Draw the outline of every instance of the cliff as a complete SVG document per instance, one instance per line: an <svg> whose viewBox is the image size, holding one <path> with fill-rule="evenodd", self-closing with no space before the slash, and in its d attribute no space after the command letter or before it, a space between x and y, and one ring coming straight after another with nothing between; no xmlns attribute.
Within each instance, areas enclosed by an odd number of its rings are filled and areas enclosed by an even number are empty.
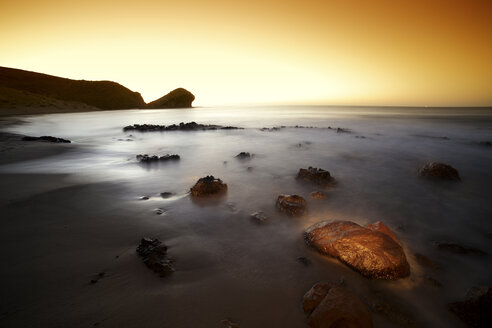
<svg viewBox="0 0 492 328"><path fill-rule="evenodd" d="M108 81L95 81L75 80L39 73L4 67L0 67L0 114L6 115L48 113L100 110L132 109L141 108L189 108L196 97L187 90L180 88L173 91L163 97L148 104L145 103L140 93L132 91L116 82Z"/></svg>

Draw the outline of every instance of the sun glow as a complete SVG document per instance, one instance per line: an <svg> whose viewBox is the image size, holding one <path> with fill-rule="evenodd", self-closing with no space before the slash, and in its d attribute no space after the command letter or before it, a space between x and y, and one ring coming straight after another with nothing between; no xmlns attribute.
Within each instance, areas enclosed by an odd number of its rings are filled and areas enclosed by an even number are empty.
<svg viewBox="0 0 492 328"><path fill-rule="evenodd" d="M432 0L395 5L393 1L379 0L369 3L362 1L308 1L304 4L292 1L269 1L242 3L216 0L204 3L199 1L164 2L147 0L137 2L123 1L87 1L80 3L43 0L39 1L18 1L4 5L0 14L0 65L77 79L96 80L113 80L141 93L146 101L151 101L178 87L183 87L195 93L197 106L236 104L279 103L386 105L490 105L492 101L492 53L490 21L492 14L492 2L476 0L468 2Z"/></svg>

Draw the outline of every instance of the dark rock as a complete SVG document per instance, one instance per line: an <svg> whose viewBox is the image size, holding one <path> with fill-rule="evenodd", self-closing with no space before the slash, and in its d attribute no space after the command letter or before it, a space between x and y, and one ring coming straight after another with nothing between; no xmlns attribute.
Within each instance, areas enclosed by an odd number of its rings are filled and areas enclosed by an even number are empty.
<svg viewBox="0 0 492 328"><path fill-rule="evenodd" d="M297 260L299 262L306 266L310 266L311 265L311 261L306 257L302 256L300 257L298 257Z"/></svg>
<svg viewBox="0 0 492 328"><path fill-rule="evenodd" d="M163 192L159 194L161 195L160 196L165 199L172 197L175 194L171 192Z"/></svg>
<svg viewBox="0 0 492 328"><path fill-rule="evenodd" d="M222 320L221 322L225 327L226 328L239 328L239 324L232 321L233 320L227 319Z"/></svg>
<svg viewBox="0 0 492 328"><path fill-rule="evenodd" d="M26 136L21 139L24 141L43 141L55 143L71 143L71 141L66 139L59 138L51 136L44 136L38 137Z"/></svg>
<svg viewBox="0 0 492 328"><path fill-rule="evenodd" d="M163 125L145 124L136 124L127 126L123 128L123 131L137 131L142 132L165 131L193 131L216 130L220 130L240 129L242 128L229 126L210 125L199 124L195 122L184 123L182 122L177 125L175 124L167 126Z"/></svg>
<svg viewBox="0 0 492 328"><path fill-rule="evenodd" d="M310 193L310 197L314 199L324 199L326 198L326 194L324 192L320 191L314 191Z"/></svg>
<svg viewBox="0 0 492 328"><path fill-rule="evenodd" d="M256 221L256 222L261 223L265 222L268 218L262 211L258 211L251 214L250 217Z"/></svg>
<svg viewBox="0 0 492 328"><path fill-rule="evenodd" d="M443 163L431 162L423 166L419 171L420 176L432 177L441 179L458 181L461 180L458 171L452 167Z"/></svg>
<svg viewBox="0 0 492 328"><path fill-rule="evenodd" d="M140 154L136 156L136 159L141 163L151 163L169 161L180 160L180 156L176 154L167 154L162 156L152 155L150 156L146 154Z"/></svg>
<svg viewBox="0 0 492 328"><path fill-rule="evenodd" d="M326 186L334 184L334 179L328 171L318 168L309 167L308 169L301 168L298 173L297 178L298 180L310 182L320 186Z"/></svg>
<svg viewBox="0 0 492 328"><path fill-rule="evenodd" d="M287 214L292 216L296 216L303 215L306 211L306 207L307 203L303 197L296 195L290 195L282 194L278 196L276 203L276 207L281 211Z"/></svg>
<svg viewBox="0 0 492 328"><path fill-rule="evenodd" d="M419 264L425 267L433 269L439 269L439 268L438 264L424 255L419 253L415 253L414 256L414 257Z"/></svg>
<svg viewBox="0 0 492 328"><path fill-rule="evenodd" d="M492 142L490 141L480 141L478 144L482 146L489 147L491 147L492 146Z"/></svg>
<svg viewBox="0 0 492 328"><path fill-rule="evenodd" d="M304 311L308 316L308 323L310 327L317 328L340 328L344 327L353 328L373 328L372 319L370 313L362 301L356 296L343 287L332 283L317 283L303 296L303 307Z"/></svg>
<svg viewBox="0 0 492 328"><path fill-rule="evenodd" d="M435 246L440 250L451 252L456 254L469 255L486 255L487 253L479 249L467 246L465 246L458 244L454 242L442 241L438 241L440 242L435 242Z"/></svg>
<svg viewBox="0 0 492 328"><path fill-rule="evenodd" d="M152 109L173 108L192 108L192 103L195 99L195 96L190 92L183 88L179 88L170 92L164 96L156 100L149 103L144 107Z"/></svg>
<svg viewBox="0 0 492 328"><path fill-rule="evenodd" d="M250 172L254 171L253 170L253 167L249 166L248 168L247 166L247 171Z"/></svg>
<svg viewBox="0 0 492 328"><path fill-rule="evenodd" d="M471 288L467 294L465 301L449 303L448 305L448 309L464 322L472 327L492 327L492 287L485 286L477 287L477 286Z"/></svg>
<svg viewBox="0 0 492 328"><path fill-rule="evenodd" d="M146 237L142 239L140 244L136 250L138 255L142 257L144 262L148 267L161 276L165 276L175 271L173 267L174 261L173 259L167 257L167 247L161 244L163 243L157 239L155 239Z"/></svg>
<svg viewBox="0 0 492 328"><path fill-rule="evenodd" d="M192 196L199 197L207 196L212 195L219 194L223 193L227 191L227 184L223 183L221 179L217 179L212 176L208 176L199 179L194 186L190 189Z"/></svg>
<svg viewBox="0 0 492 328"><path fill-rule="evenodd" d="M304 233L304 237L307 244L322 253L336 258L356 271L369 278L380 279L397 279L405 277L410 274L410 268L403 249L399 243L386 233L365 228L351 221L324 221L309 227Z"/></svg>
<svg viewBox="0 0 492 328"><path fill-rule="evenodd" d="M253 156L248 152L240 152L239 154L235 156L236 158L241 159L249 159Z"/></svg>
<svg viewBox="0 0 492 328"><path fill-rule="evenodd" d="M138 199L142 200L149 200L149 197L147 196L143 196Z"/></svg>
<svg viewBox="0 0 492 328"><path fill-rule="evenodd" d="M161 215L165 213L166 211L167 210L160 208L158 208L154 210L156 215Z"/></svg>

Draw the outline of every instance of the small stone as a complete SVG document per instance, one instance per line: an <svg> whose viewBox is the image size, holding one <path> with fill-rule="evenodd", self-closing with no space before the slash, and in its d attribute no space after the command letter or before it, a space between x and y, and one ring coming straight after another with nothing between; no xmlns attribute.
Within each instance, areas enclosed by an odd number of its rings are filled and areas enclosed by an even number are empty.
<svg viewBox="0 0 492 328"><path fill-rule="evenodd" d="M263 223L264 222L268 219L266 215L261 211L258 211L251 214L251 218L255 220L259 223Z"/></svg>
<svg viewBox="0 0 492 328"><path fill-rule="evenodd" d="M227 191L227 184L223 183L221 179L217 179L212 176L207 176L203 178L200 178L194 186L190 190L192 196L197 197L201 197L224 193Z"/></svg>
<svg viewBox="0 0 492 328"><path fill-rule="evenodd" d="M149 197L147 196L143 196L138 199L142 200L149 200Z"/></svg>
<svg viewBox="0 0 492 328"><path fill-rule="evenodd" d="M240 152L239 154L235 156L236 158L241 159L249 159L253 156L248 152Z"/></svg>
<svg viewBox="0 0 492 328"><path fill-rule="evenodd" d="M334 179L329 172L323 169L319 168L308 167L308 169L300 169L297 176L297 180L314 183L319 186L324 187L334 184Z"/></svg>
<svg viewBox="0 0 492 328"><path fill-rule="evenodd" d="M306 257L302 256L300 257L298 257L297 260L299 262L306 266L307 266L311 265L311 261Z"/></svg>
<svg viewBox="0 0 492 328"><path fill-rule="evenodd" d="M451 166L442 163L432 162L423 166L419 171L419 176L432 177L447 180L452 180L457 181L461 180L459 174L457 170Z"/></svg>
<svg viewBox="0 0 492 328"><path fill-rule="evenodd" d="M276 206L280 211L285 213L291 216L298 216L303 215L306 211L306 207L307 203L304 198L298 195L292 195L280 194L277 199Z"/></svg>
<svg viewBox="0 0 492 328"><path fill-rule="evenodd" d="M314 199L324 199L326 198L326 194L324 192L320 191L314 191L310 193L310 197Z"/></svg>
<svg viewBox="0 0 492 328"><path fill-rule="evenodd" d="M160 196L165 199L172 197L174 194L171 192L163 192L159 194L161 195Z"/></svg>

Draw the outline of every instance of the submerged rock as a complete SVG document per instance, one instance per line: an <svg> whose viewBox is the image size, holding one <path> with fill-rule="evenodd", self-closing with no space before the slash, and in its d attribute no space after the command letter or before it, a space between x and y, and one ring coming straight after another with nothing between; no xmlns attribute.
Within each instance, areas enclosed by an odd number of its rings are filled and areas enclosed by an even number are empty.
<svg viewBox="0 0 492 328"><path fill-rule="evenodd" d="M451 166L442 163L432 162L423 166L419 171L420 176L432 177L441 179L458 181L461 180L459 174L457 170Z"/></svg>
<svg viewBox="0 0 492 328"><path fill-rule="evenodd" d="M253 156L248 152L240 152L239 154L235 156L236 158L241 159L249 159Z"/></svg>
<svg viewBox="0 0 492 328"><path fill-rule="evenodd" d="M304 214L306 211L306 207L307 203L304 198L298 195L290 195L282 194L278 196L276 203L276 207L281 211L289 215L294 216L298 216Z"/></svg>
<svg viewBox="0 0 492 328"><path fill-rule="evenodd" d="M163 245L161 240L144 237L141 241L139 245L136 250L138 255L142 257L144 262L148 267L161 276L165 276L175 271L173 267L174 260L167 257L167 247Z"/></svg>
<svg viewBox="0 0 492 328"><path fill-rule="evenodd" d="M308 316L308 323L310 327L317 328L340 328L344 327L371 328L373 327L371 315L364 303L356 296L343 287L332 283L317 283L303 296L303 310Z"/></svg>
<svg viewBox="0 0 492 328"><path fill-rule="evenodd" d="M185 131L216 130L220 129L224 130L237 129L242 129L238 127L229 126L209 125L199 124L195 122L184 123L182 122L177 125L175 124L167 126L165 125L143 124L136 124L127 126L123 128L123 131L137 131L142 132L165 131Z"/></svg>
<svg viewBox="0 0 492 328"><path fill-rule="evenodd" d="M71 143L71 141L66 139L59 138L51 136L44 136L38 137L26 136L21 139L24 141L43 141L55 143Z"/></svg>
<svg viewBox="0 0 492 328"><path fill-rule="evenodd" d="M136 159L141 163L152 163L164 161L169 161L180 160L180 156L176 154L166 154L162 156L152 155L150 156L146 154L140 154L136 156Z"/></svg>
<svg viewBox="0 0 492 328"><path fill-rule="evenodd" d="M465 301L449 303L448 305L448 309L464 322L472 327L492 327L492 287L486 286L477 286L471 288L467 294Z"/></svg>
<svg viewBox="0 0 492 328"><path fill-rule="evenodd" d="M160 196L165 199L172 197L175 194L171 192L163 192L159 194L161 195Z"/></svg>
<svg viewBox="0 0 492 328"><path fill-rule="evenodd" d="M320 186L327 186L334 183L334 179L329 172L320 168L316 168L310 167L306 169L301 168L298 172L297 179L303 181L311 182Z"/></svg>
<svg viewBox="0 0 492 328"><path fill-rule="evenodd" d="M456 254L469 255L486 255L487 253L479 249L467 246L465 246L458 244L454 242L444 241L437 241L439 242L435 242L435 246L440 250L451 252Z"/></svg>
<svg viewBox="0 0 492 328"><path fill-rule="evenodd" d="M314 199L324 199L326 198L326 194L324 192L320 191L314 191L310 193L310 197Z"/></svg>
<svg viewBox="0 0 492 328"><path fill-rule="evenodd" d="M211 195L220 194L227 191L227 184L223 183L221 179L217 179L212 176L208 176L199 179L194 186L190 189L192 196L199 197L207 196Z"/></svg>
<svg viewBox="0 0 492 328"><path fill-rule="evenodd" d="M258 211L251 214L250 217L256 221L256 222L261 223L265 222L268 218L262 211Z"/></svg>
<svg viewBox="0 0 492 328"><path fill-rule="evenodd" d="M336 258L356 271L369 278L380 279L397 279L405 277L410 274L410 268L403 249L399 243L394 240L392 236L387 234L383 230L379 231L372 230L361 226L351 221L323 221L308 228L304 233L304 237L307 244L322 253Z"/></svg>

